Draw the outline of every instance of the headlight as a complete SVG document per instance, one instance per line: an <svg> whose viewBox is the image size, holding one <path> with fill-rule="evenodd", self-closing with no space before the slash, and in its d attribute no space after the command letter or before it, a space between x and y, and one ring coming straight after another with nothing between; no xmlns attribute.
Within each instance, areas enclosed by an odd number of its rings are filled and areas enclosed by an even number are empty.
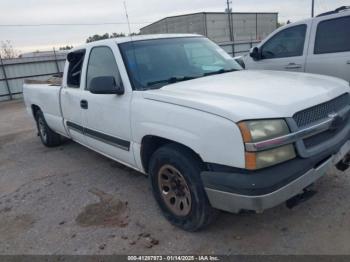
<svg viewBox="0 0 350 262"><path fill-rule="evenodd" d="M285 121L281 119L275 119L273 120L261 120L245 121L238 124L242 134L245 143L250 143L259 142L286 135L290 133L289 129ZM295 158L296 156L295 150L293 145L289 144L276 148L264 151L256 152L246 152L245 155L246 168L252 170L258 169L270 166Z"/></svg>
<svg viewBox="0 0 350 262"><path fill-rule="evenodd" d="M253 121L246 121L239 123L239 126L243 135L245 142L257 142L270 139L290 133L288 126L284 120L255 120Z"/></svg>

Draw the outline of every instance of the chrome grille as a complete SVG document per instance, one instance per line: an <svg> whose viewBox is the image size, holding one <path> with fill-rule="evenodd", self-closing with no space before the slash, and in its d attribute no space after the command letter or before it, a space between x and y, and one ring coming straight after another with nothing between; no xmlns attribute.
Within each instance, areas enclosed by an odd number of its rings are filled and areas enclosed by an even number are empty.
<svg viewBox="0 0 350 262"><path fill-rule="evenodd" d="M298 126L298 127L302 127L310 124L317 121L328 117L329 114L338 112L345 107L345 106L350 104L350 97L348 93L346 93L336 98L324 103L315 106L301 111L295 114L293 117L294 120Z"/></svg>

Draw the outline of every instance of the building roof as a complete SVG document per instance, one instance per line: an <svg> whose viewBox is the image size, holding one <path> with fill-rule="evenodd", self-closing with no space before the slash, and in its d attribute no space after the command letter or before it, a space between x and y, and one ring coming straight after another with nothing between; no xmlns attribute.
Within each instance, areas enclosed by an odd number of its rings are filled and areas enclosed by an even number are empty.
<svg viewBox="0 0 350 262"><path fill-rule="evenodd" d="M170 16L163 18L152 23L148 25L141 28L140 27L140 31L152 25L167 19L170 18L182 17L187 16L195 15L200 14L228 14L225 12L195 12L197 13L192 13L180 15ZM278 12L231 12L231 14L274 14L278 15Z"/></svg>

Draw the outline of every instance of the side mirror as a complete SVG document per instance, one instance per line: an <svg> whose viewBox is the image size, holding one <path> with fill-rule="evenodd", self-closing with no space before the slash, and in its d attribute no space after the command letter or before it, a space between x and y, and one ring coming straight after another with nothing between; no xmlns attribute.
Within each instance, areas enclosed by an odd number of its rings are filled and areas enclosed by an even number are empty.
<svg viewBox="0 0 350 262"><path fill-rule="evenodd" d="M255 61L256 59L256 61L261 59L261 53L258 47L254 47L250 53L250 57L252 57Z"/></svg>
<svg viewBox="0 0 350 262"><path fill-rule="evenodd" d="M124 94L124 88L123 86L119 86L117 85L114 77L112 76L102 76L100 77L96 77L92 79L89 85L89 91L94 94L115 94L120 95Z"/></svg>

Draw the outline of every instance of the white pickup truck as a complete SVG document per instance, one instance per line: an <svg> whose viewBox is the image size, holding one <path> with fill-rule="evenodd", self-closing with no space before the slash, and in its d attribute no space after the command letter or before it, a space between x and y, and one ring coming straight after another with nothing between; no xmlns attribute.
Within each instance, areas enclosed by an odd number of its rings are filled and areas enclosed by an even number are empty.
<svg viewBox="0 0 350 262"><path fill-rule="evenodd" d="M300 72L314 73L338 77L350 82L350 7L342 7L333 11L322 14L314 18L305 20L290 24L280 28L274 32L264 40L256 47L252 49L250 54L237 59L246 69L273 70L278 70Z"/></svg>
<svg viewBox="0 0 350 262"><path fill-rule="evenodd" d="M300 73L244 70L218 46L206 38L196 35L149 35L105 40L91 43L73 50L67 58L62 85L24 84L24 97L27 110L37 122L38 132L43 143L49 147L61 145L63 137L71 139L108 157L150 176L154 196L165 216L170 222L186 230L195 231L207 225L215 217L218 209L235 213L245 210L260 212L280 204L300 194L323 175L328 168L336 164L341 170L348 167L350 112L349 82L331 77Z"/></svg>

